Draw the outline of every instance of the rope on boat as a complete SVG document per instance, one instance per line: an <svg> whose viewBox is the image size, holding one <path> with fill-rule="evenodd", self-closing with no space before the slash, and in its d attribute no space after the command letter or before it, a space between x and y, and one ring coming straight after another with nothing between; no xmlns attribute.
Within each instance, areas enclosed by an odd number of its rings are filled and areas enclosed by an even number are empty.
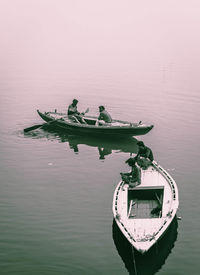
<svg viewBox="0 0 200 275"><path fill-rule="evenodd" d="M135 275L137 275L137 270L136 266L135 255L133 246L131 245L132 250L132 254L134 266L134 269Z"/></svg>

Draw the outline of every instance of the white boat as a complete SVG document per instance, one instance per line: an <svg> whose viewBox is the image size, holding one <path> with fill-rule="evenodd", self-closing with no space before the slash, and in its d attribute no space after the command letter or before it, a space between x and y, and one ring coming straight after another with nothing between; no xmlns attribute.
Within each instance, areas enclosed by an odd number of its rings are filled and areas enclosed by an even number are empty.
<svg viewBox="0 0 200 275"><path fill-rule="evenodd" d="M177 186L175 182L166 170L164 169L153 160L153 164L149 166L147 170L141 170L141 184L131 189L126 183L122 189L123 182L120 181L115 190L113 198L113 213L115 221L122 232L127 239L136 250L143 254L147 252L163 235L176 215L179 203Z"/></svg>

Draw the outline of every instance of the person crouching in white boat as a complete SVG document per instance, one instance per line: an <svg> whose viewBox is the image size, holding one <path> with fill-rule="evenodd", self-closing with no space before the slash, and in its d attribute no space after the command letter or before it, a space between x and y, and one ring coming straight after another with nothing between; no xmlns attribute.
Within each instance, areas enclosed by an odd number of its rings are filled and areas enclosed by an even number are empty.
<svg viewBox="0 0 200 275"><path fill-rule="evenodd" d="M150 148L144 145L143 141L139 141L137 142L138 148L139 146L138 152L135 158L135 159L140 167L145 170L151 165L154 159L152 151Z"/></svg>
<svg viewBox="0 0 200 275"><path fill-rule="evenodd" d="M99 114L100 112L98 119L98 124L101 125L106 125L108 123L112 123L112 119L110 114L106 111L104 106L99 106Z"/></svg>
<svg viewBox="0 0 200 275"><path fill-rule="evenodd" d="M124 163L127 163L131 168L131 172L127 173L120 173L123 182L122 189L123 191L124 189L124 185L127 184L132 188L137 186L137 185L141 184L141 172L139 167L137 166L135 158L130 158Z"/></svg>

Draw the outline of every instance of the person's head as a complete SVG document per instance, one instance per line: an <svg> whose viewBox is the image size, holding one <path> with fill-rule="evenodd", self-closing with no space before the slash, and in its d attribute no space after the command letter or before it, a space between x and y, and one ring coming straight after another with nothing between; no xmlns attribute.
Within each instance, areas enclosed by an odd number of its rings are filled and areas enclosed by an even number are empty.
<svg viewBox="0 0 200 275"><path fill-rule="evenodd" d="M137 144L139 147L145 147L144 143L142 142L144 141L138 141Z"/></svg>
<svg viewBox="0 0 200 275"><path fill-rule="evenodd" d="M103 106L99 106L99 111L101 112L105 110L105 107Z"/></svg>
<svg viewBox="0 0 200 275"><path fill-rule="evenodd" d="M136 162L137 161L133 158L130 158L124 162L126 163L130 166L132 167L135 166Z"/></svg>
<svg viewBox="0 0 200 275"><path fill-rule="evenodd" d="M78 101L77 99L73 99L72 103L75 107L77 105Z"/></svg>

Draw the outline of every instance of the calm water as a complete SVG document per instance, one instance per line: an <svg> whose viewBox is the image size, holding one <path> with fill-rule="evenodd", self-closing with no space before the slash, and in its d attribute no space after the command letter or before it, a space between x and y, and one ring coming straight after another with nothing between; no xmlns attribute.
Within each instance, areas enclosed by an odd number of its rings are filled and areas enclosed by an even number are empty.
<svg viewBox="0 0 200 275"><path fill-rule="evenodd" d="M2 1L0 13L0 104L1 110L0 153L1 157L0 182L0 273L17 275L98 274L136 274L134 267L131 248L117 228L112 215L112 196L119 179L119 172L128 170L125 161L130 155L137 152L136 139L118 140L114 137L109 140L69 135L47 129L38 129L24 136L23 129L42 122L36 112L37 108L43 111L52 110L65 111L68 105L74 97L79 98L79 109L82 111L89 107L90 113L96 115L99 105L105 105L114 118L135 121L141 120L155 125L154 129L141 139L152 148L155 158L175 179L179 188L180 206L178 213L182 220L174 223L165 237L152 253L143 258L135 254L137 274L183 275L188 274L198 275L200 266L199 261L200 245L199 236L199 203L200 186L199 182L200 98L199 72L200 74L199 5L198 1L142 1L82 1L26 0Z"/></svg>

